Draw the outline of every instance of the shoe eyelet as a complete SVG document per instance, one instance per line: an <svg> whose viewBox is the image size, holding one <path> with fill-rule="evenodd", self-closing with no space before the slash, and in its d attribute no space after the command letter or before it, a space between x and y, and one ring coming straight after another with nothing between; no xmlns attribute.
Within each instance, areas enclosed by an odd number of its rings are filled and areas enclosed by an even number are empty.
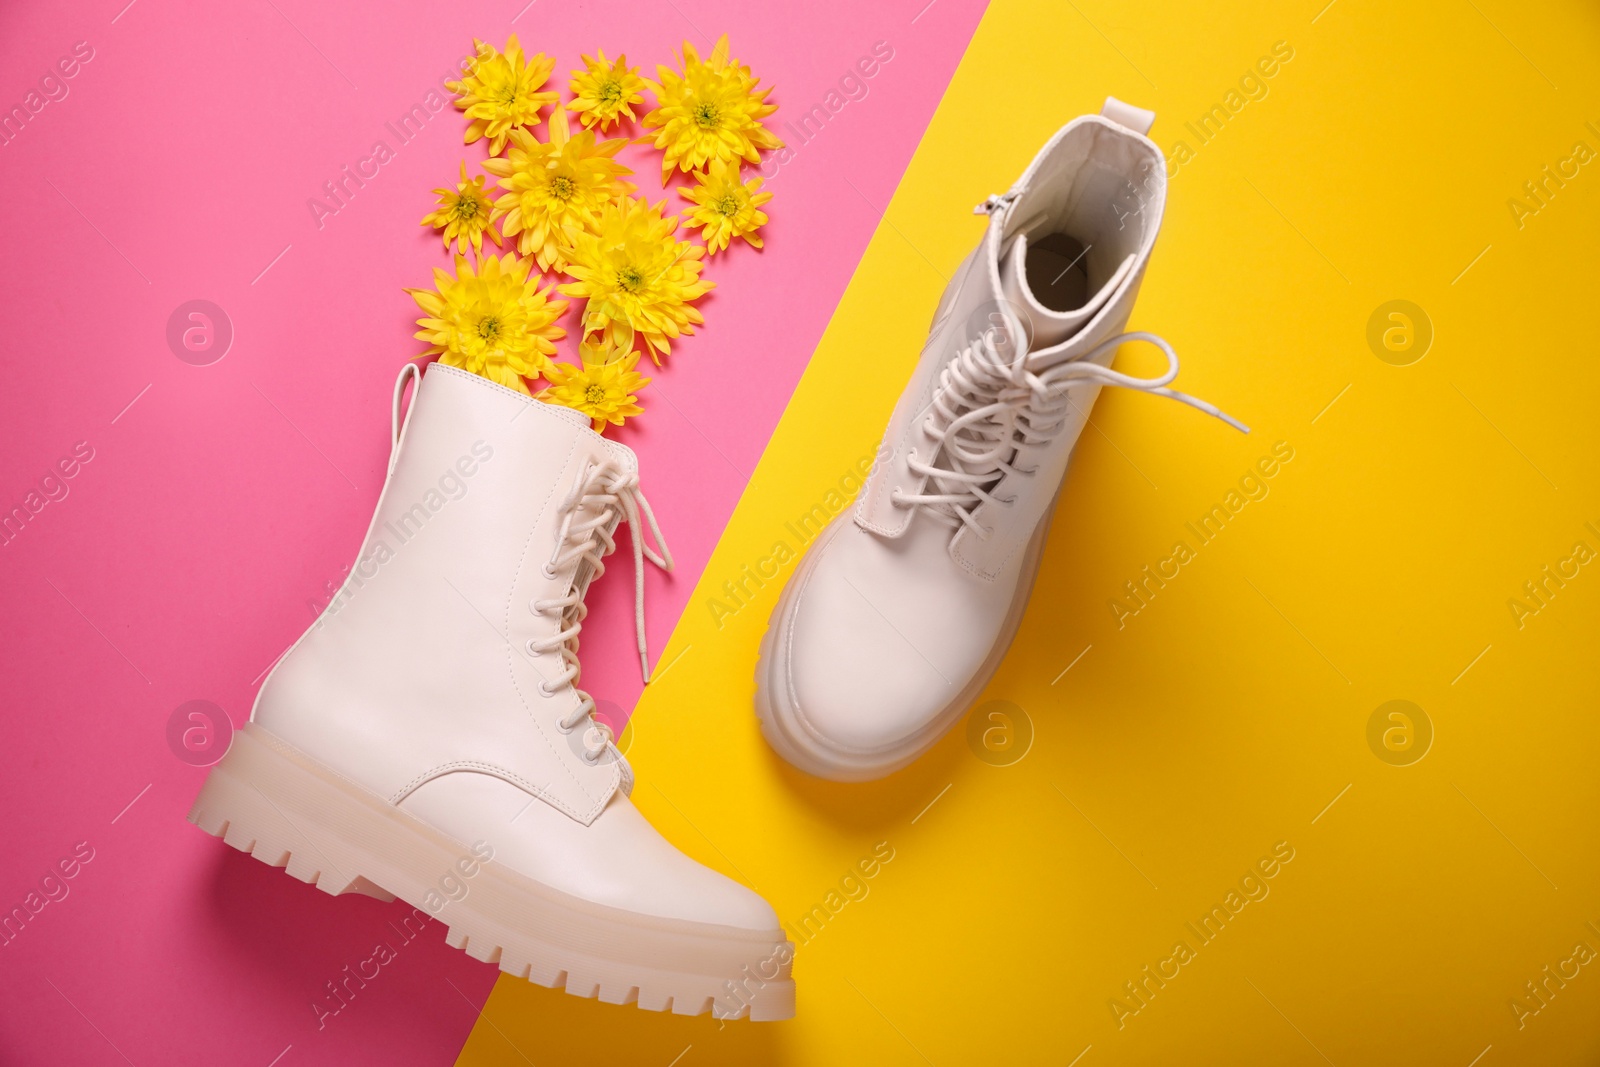
<svg viewBox="0 0 1600 1067"><path fill-rule="evenodd" d="M534 598L529 601L529 609L532 614L536 616L543 616L543 611L539 605L539 598Z"/></svg>
<svg viewBox="0 0 1600 1067"><path fill-rule="evenodd" d="M525 644L525 648L529 655L536 657L541 654L541 650L536 645L536 639L530 638ZM541 683L541 690L543 687L543 683Z"/></svg>
<svg viewBox="0 0 1600 1067"><path fill-rule="evenodd" d="M542 680L537 687L541 695L547 698L554 696L554 694L546 685Z"/></svg>
<svg viewBox="0 0 1600 1067"><path fill-rule="evenodd" d="M557 575L551 564L547 562L541 566L541 574L547 579L555 579Z"/></svg>

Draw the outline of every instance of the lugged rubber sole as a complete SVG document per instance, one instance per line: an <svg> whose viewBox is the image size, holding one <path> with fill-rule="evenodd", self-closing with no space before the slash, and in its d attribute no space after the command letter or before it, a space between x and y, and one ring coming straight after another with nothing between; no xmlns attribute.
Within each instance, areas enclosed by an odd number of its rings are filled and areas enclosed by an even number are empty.
<svg viewBox="0 0 1600 1067"><path fill-rule="evenodd" d="M227 754L210 772L187 818L201 829L333 896L355 891L387 901L398 897L447 924L447 943L507 973L581 997L692 1016L709 1012L722 1019L782 1020L794 1015L793 947L778 929L770 933L641 915L585 901L523 876L442 834L406 812L327 769L252 722L236 733ZM437 889L445 878L466 890L456 900L444 899ZM465 860L473 874L466 876L458 863Z"/></svg>
<svg viewBox="0 0 1600 1067"><path fill-rule="evenodd" d="M761 730L770 747L793 766L814 776L841 782L878 780L908 765L932 747L949 731L983 690L998 669L1017 632L1032 591L1056 504L1054 498L1031 538L1022 561L1017 590L992 648L975 674L963 689L920 729L891 747L870 752L851 751L832 744L812 731L788 701L783 677L788 663L778 644L782 621L787 615L794 591L803 587L811 566L833 523L808 551L781 593L759 645L754 704ZM852 510L845 510L832 523L853 522Z"/></svg>

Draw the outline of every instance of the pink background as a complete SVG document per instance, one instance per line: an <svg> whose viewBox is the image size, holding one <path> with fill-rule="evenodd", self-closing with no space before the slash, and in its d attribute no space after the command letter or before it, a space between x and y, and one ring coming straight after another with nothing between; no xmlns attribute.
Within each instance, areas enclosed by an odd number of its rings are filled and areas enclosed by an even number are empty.
<svg viewBox="0 0 1600 1067"><path fill-rule="evenodd" d="M401 362L420 351L405 285L425 285L444 252L418 221L464 157L476 163L485 145L463 147L461 114L443 110L404 146L385 127L433 88L477 35L499 44L514 29L530 49L555 53L560 88L583 50L623 51L650 74L686 36L709 52L708 34L732 33L734 53L777 90L779 136L882 39L895 56L773 180L766 252L737 247L706 268L719 287L701 305L708 321L641 397L648 412L620 436L642 453L643 482L681 567L675 576L649 575L650 644L659 653L982 13L978 0L753 5L728 2L388 4L364 12L303 0L216 5L184 0L51 2L0 10L0 107L16 106L79 40L95 54L0 152L0 187L7 210L5 389L0 390L0 507L9 512L81 440L95 456L0 554L5 718L0 910L19 906L56 862L87 840L95 856L0 954L0 1063L441 1063L453 1060L498 972L446 947L435 923L318 1032L310 1001L384 940L407 909L357 897L333 900L204 835L183 820L205 771L182 763L166 743L167 718L185 700L212 700L242 724L262 673L313 618L309 604L352 558L379 491L388 448L388 389ZM639 691L626 560L597 590L584 640L585 683L598 698L631 709ZM169 314L196 297L222 306L236 334L225 359L204 368L181 363L165 342ZM319 229L306 202L381 138L397 155ZM636 147L625 154L654 200L659 156Z"/></svg>

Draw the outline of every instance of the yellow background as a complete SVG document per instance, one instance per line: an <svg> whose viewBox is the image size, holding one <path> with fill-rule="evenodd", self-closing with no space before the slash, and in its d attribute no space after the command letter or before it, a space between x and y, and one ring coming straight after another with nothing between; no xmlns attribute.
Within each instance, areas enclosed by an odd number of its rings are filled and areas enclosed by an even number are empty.
<svg viewBox="0 0 1600 1067"><path fill-rule="evenodd" d="M459 1064L965 1063L1146 1064L1577 1064L1600 1058L1600 963L1588 965L1520 1028L1509 1003L1583 941L1600 951L1595 633L1600 614L1600 565L1590 563L1520 628L1506 603L1581 540L1598 550L1595 312L1600 160L1589 163L1519 229L1506 202L1581 141L1600 151L1600 13L1578 2L1532 8L1496 0L1198 5L997 2L986 15L675 635L635 720L636 803L680 848L762 891L788 923L811 911L882 840L895 858L797 954L798 1018L778 1025L722 1024L600 1005L502 977ZM1252 424L1248 438L1173 403L1117 390L1104 394L1074 458L1026 622L984 699L1014 702L1035 734L1025 757L1006 767L979 760L962 725L911 769L869 786L825 784L790 770L763 746L750 708L757 647L778 587L716 627L705 601L759 558L879 439L948 275L982 232L971 205L1009 186L1053 130L1110 94L1157 110L1156 142L1197 149L1172 180L1164 229L1131 326L1169 337L1185 362L1178 384ZM1296 457L1120 631L1107 602L1177 541L1278 440ZM1120 1028L1108 1003L1177 942L1278 841L1296 850L1269 888ZM1432 349L1409 367L1380 362L1366 342L1368 316L1394 298L1415 302L1433 323ZM1368 717L1391 699L1414 701L1434 727L1432 747L1418 763L1395 767L1368 748ZM1186 130L1281 40L1295 55L1208 145ZM1150 374L1147 352L1128 349L1119 366Z"/></svg>

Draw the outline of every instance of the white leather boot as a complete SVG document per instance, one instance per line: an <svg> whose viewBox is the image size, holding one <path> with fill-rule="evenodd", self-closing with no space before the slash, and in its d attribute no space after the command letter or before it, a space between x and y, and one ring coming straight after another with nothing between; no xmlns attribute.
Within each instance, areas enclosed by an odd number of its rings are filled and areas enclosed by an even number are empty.
<svg viewBox="0 0 1600 1067"><path fill-rule="evenodd" d="M353 891L405 900L449 924L448 942L512 974L577 995L683 1014L778 1019L793 1015L792 949L772 909L756 894L685 857L656 833L628 799L633 775L576 684L584 595L623 520L632 526L641 661L645 664L642 559L671 564L646 545L641 516L662 543L638 486L636 456L593 432L581 414L528 398L468 372L437 364L427 369L402 428L398 410L410 366L395 389L395 447L386 484L351 577L315 624L279 662L261 689L252 716L206 781L189 817L201 828L331 894Z"/></svg>
<svg viewBox="0 0 1600 1067"><path fill-rule="evenodd" d="M1163 155L1145 135L1154 114L1110 99L1101 115L1080 117L1057 132L1010 191L974 209L989 216L983 242L958 268L936 312L931 332L854 510L843 513L817 538L785 588L763 641L756 702L764 733L777 752L800 769L835 780L872 780L904 766L935 743L959 719L993 674L1021 621L1067 462L1102 385L1128 387L1174 398L1243 428L1210 405L1166 388L1178 372L1176 355L1152 333L1123 334L1161 220L1166 182ZM1137 339L1165 351L1170 369L1156 379L1135 379L1108 369L1119 344Z"/></svg>

